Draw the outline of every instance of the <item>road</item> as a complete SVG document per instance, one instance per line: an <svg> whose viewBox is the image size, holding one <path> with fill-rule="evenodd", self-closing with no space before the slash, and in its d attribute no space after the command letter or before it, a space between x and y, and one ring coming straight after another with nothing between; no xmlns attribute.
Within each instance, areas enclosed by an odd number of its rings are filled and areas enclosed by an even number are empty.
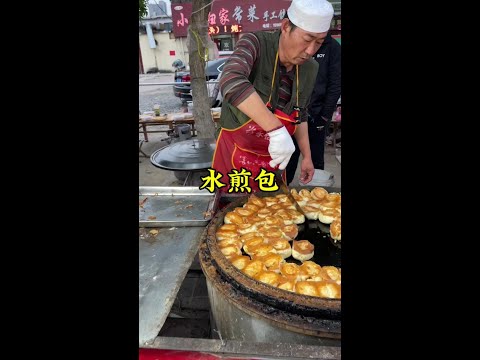
<svg viewBox="0 0 480 360"><path fill-rule="evenodd" d="M142 113L145 111L152 111L155 104L159 104L161 113L166 113L179 112L182 105L180 99L174 96L173 91L173 85L153 85L151 86L139 86L139 109ZM174 73L159 73L155 74L143 74L139 75L139 84L157 83L166 82L173 82Z"/></svg>

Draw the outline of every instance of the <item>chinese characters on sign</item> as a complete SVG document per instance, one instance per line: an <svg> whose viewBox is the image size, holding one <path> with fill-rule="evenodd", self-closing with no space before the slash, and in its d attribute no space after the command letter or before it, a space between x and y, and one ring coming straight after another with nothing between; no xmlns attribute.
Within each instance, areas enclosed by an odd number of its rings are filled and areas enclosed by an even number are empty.
<svg viewBox="0 0 480 360"><path fill-rule="evenodd" d="M212 5L208 18L209 34L224 34L244 32L250 32L262 30L274 30L280 27L282 20L291 1L255 0L238 0L234 2L223 0L216 0ZM173 31L176 36L186 36L192 9L192 3L185 3L180 6L172 7Z"/></svg>
<svg viewBox="0 0 480 360"><path fill-rule="evenodd" d="M250 172L243 168L242 167L240 173L237 169L232 169L232 172L227 174L230 179L229 181L230 187L228 191L229 193L234 192L245 192L250 193L251 189L249 186L249 177L253 174ZM278 185L274 181L275 173L268 172L262 168L260 174L252 180L258 182L260 190L269 192L278 190L279 189ZM202 189L206 188L209 192L213 193L215 189L228 185L218 181L223 175L212 169L208 169L209 175L201 178L204 184L198 188Z"/></svg>

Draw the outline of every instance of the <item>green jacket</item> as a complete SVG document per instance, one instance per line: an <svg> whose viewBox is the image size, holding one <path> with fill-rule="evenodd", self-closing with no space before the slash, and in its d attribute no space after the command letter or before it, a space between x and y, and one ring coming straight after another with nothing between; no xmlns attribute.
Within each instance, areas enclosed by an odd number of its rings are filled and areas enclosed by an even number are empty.
<svg viewBox="0 0 480 360"><path fill-rule="evenodd" d="M273 72L275 63L275 59L279 44L280 31L272 32L274 33L261 31L254 34L259 38L260 46L260 55L255 64L249 77L249 80L253 85L256 91L266 104L270 95ZM318 64L314 59L310 59L299 67L298 73L299 79L299 107L304 110L315 85L316 76L318 71ZM221 127L228 129L234 129L240 126L250 119L246 115L227 101L223 101L220 122ZM271 100L274 110L278 100L278 92L280 81L280 71L277 69L275 76L275 82ZM285 113L290 114L296 104L296 79L293 80L292 93L291 101L287 103L284 109Z"/></svg>

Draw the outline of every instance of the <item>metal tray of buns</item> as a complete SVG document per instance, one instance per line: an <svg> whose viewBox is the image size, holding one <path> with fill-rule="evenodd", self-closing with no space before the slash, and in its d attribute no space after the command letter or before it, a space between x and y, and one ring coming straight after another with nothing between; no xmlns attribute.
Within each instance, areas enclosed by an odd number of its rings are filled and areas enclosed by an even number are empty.
<svg viewBox="0 0 480 360"><path fill-rule="evenodd" d="M217 192L211 193L206 189L201 190L197 187L139 186L139 227L170 227L175 226L180 227L205 226L212 218L216 210L219 196Z"/></svg>

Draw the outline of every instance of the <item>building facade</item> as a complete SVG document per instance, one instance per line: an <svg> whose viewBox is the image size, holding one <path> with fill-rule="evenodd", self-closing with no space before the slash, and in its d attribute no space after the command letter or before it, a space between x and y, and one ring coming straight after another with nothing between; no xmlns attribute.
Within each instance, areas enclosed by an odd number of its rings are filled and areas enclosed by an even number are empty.
<svg viewBox="0 0 480 360"><path fill-rule="evenodd" d="M292 0L215 0L212 5L208 18L208 27L210 36L216 44L219 51L230 51L234 49L236 43L243 33L258 31L273 31L279 28L282 20ZM141 59L143 59L143 68L145 72L155 67L161 70L172 70L171 64L174 60L179 59L188 65L189 61L186 38L192 9L192 2L188 0L171 0L171 18L165 15L159 15L141 20L145 30L140 29L140 43ZM332 1L335 13L331 26L332 36L341 42L341 1Z"/></svg>

